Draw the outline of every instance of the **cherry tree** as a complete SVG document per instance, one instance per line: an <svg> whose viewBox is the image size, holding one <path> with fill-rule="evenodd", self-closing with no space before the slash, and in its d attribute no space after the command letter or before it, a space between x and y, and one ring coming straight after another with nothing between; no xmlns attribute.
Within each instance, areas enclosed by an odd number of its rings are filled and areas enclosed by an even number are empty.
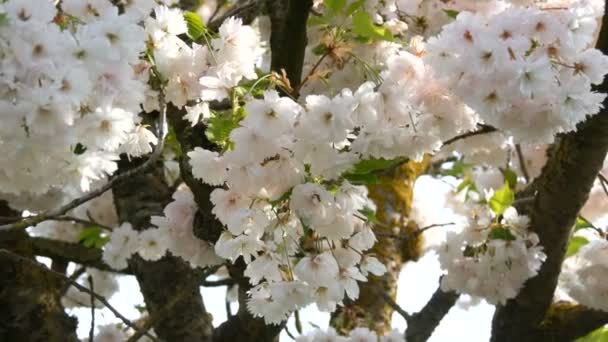
<svg viewBox="0 0 608 342"><path fill-rule="evenodd" d="M109 308L119 324L91 326L88 341L275 341L292 316L299 331L288 333L297 341L426 341L453 305L485 302L495 306L491 341L566 341L607 336L603 327L608 321L608 187L606 90L608 24L603 24L605 2L597 0L259 0L238 1L114 0L0 0L0 151L3 157L0 172L0 341L77 341L77 319L66 312L70 307ZM442 273L435 292L420 312L407 312L395 301L400 269L425 254L437 256ZM140 320L130 321L107 300L120 289L115 277L126 274L136 277L145 303ZM239 309L215 327L201 287L225 286ZM331 313L330 328L302 333L298 312L309 306ZM414 195L414 187L421 178L451 187L447 194ZM406 331L391 328L391 317L395 311L407 321ZM450 212L452 222L438 221L440 211Z"/></svg>

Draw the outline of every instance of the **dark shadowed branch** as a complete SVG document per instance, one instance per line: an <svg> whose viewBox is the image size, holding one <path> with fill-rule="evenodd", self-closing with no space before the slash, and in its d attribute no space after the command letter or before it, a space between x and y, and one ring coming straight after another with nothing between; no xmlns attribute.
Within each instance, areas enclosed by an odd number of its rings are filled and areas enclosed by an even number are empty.
<svg viewBox="0 0 608 342"><path fill-rule="evenodd" d="M518 210L529 215L531 219L531 230L537 233L547 257L537 276L528 280L524 287L514 299L508 301L505 306L498 306L492 324L492 342L515 341L533 341L538 340L540 326L551 304L571 230L579 212L586 201L594 181L602 165L608 149L608 113L605 109L578 125L577 130L559 137L542 172L524 192L527 195L533 195L535 200L529 204L520 206ZM608 24L604 23L600 36L598 46L604 53L608 52ZM608 89L608 85L605 81L597 90L605 93Z"/></svg>
<svg viewBox="0 0 608 342"><path fill-rule="evenodd" d="M434 293L429 301L420 311L412 315L408 321L408 326L406 332L406 340L409 342L422 342L427 340L431 335L440 322L454 305L459 297L459 294L451 291L445 292L439 287Z"/></svg>

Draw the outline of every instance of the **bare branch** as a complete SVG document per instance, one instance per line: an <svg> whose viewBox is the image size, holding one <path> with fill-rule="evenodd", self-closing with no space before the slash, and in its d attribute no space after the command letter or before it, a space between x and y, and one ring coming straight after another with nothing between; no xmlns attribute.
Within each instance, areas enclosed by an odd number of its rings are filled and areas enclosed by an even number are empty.
<svg viewBox="0 0 608 342"><path fill-rule="evenodd" d="M408 326L406 332L406 340L409 342L420 342L428 340L428 339L443 318L449 311L456 302L459 297L459 294L455 292L445 292L439 287L432 296L428 303L417 313L411 316L411 317L408 321Z"/></svg>
<svg viewBox="0 0 608 342"><path fill-rule="evenodd" d="M546 317L541 326L541 331L539 336L539 340L548 341L573 341L580 337L584 336L608 323L608 312L596 310L577 304L564 301L553 303L550 308Z"/></svg>
<svg viewBox="0 0 608 342"><path fill-rule="evenodd" d="M477 130L468 132L449 139L447 141L443 142L442 147L449 145L457 141L478 135L486 134L498 131L496 128L490 126L484 125L479 124Z"/></svg>
<svg viewBox="0 0 608 342"><path fill-rule="evenodd" d="M528 173L524 156L520 144L516 144L515 146L521 171L525 179L526 183L529 183L530 179L529 173Z"/></svg>
<svg viewBox="0 0 608 342"><path fill-rule="evenodd" d="M94 282L92 276L89 275L88 278L89 286L91 295L90 297L91 317L91 321L89 333L89 341L93 341L94 339L95 317L95 297L93 296L94 290ZM76 282L71 280L71 279L72 278L66 278L71 282Z"/></svg>
<svg viewBox="0 0 608 342"><path fill-rule="evenodd" d="M439 227L454 225L456 223L450 222L449 223L433 224L420 228L414 231L410 232L406 234L395 234L379 232L375 232L375 235L382 237L392 238L402 240L407 240L412 239L418 236L428 230L432 228Z"/></svg>
<svg viewBox="0 0 608 342"><path fill-rule="evenodd" d="M80 291L89 294L104 305L106 307L127 326L136 331L139 329L129 320L125 317L109 303L105 297L100 295L97 293L60 273L56 272L37 262L21 256L4 249L0 249L0 253L15 261L29 264L42 270L64 282L66 282ZM149 334L145 335L154 341L158 341L155 337Z"/></svg>
<svg viewBox="0 0 608 342"><path fill-rule="evenodd" d="M408 323L412 316L401 307L396 302L390 295L384 292L380 292L379 294L380 294L386 303L398 313L399 313Z"/></svg>
<svg viewBox="0 0 608 342"><path fill-rule="evenodd" d="M159 91L159 112L158 143L148 159L142 164L113 178L99 188L80 197L75 199L68 203L56 209L49 210L34 216L28 217L17 222L0 226L0 231L14 229L24 229L42 222L48 220L63 216L69 211L101 195L115 186L130 178L134 175L148 170L154 165L161 155L164 145L164 141L167 131L166 107L164 91Z"/></svg>

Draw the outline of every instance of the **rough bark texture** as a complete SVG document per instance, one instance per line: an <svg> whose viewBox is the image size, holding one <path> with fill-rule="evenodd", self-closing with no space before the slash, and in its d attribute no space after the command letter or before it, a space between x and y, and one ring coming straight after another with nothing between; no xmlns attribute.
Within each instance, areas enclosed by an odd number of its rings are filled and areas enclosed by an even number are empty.
<svg viewBox="0 0 608 342"><path fill-rule="evenodd" d="M296 87L300 84L307 42L307 31L306 26L310 10L312 6L312 0L269 0L268 4L271 20L271 34L270 43L272 52L271 61L271 69L280 73L284 69L292 87Z"/></svg>
<svg viewBox="0 0 608 342"><path fill-rule="evenodd" d="M584 336L608 323L608 312L594 310L580 305L567 302L557 302L551 306L541 327L539 340L550 342L572 341L580 337Z"/></svg>
<svg viewBox="0 0 608 342"><path fill-rule="evenodd" d="M21 262L8 257L6 253L0 253L0 309L0 341L65 342L78 341L76 334L77 319L67 315L61 301L63 284L58 278L50 276L47 272L29 263ZM23 243L25 236L25 231L15 231L2 234L0 241L0 249L7 249L22 256L34 259L28 244Z"/></svg>
<svg viewBox="0 0 608 342"><path fill-rule="evenodd" d="M354 302L348 302L345 306L338 309L332 316L331 325L344 334L358 326L366 326L382 335L391 330L391 321L393 310L385 301L381 299L381 294L387 293L395 300L399 274L403 263L412 260L417 260L420 255L422 247L422 235L418 235L413 238L403 240L380 236L372 251L387 268L387 273L380 277L371 275L366 283L360 283L360 297ZM377 218L383 223L374 227L375 232L387 234L408 235L419 227L407 221L411 211L415 179L424 172L428 164L428 159L420 163L409 161L381 176L379 185L369 186L369 193L377 207Z"/></svg>
<svg viewBox="0 0 608 342"><path fill-rule="evenodd" d="M406 340L409 342L420 342L427 341L441 321L456 302L460 294L453 292L445 292L438 288L429 301L421 311L411 316L407 321L408 325L406 332Z"/></svg>
<svg viewBox="0 0 608 342"><path fill-rule="evenodd" d="M155 321L154 328L158 337L166 341L209 341L212 333L211 317L206 312L199 290L199 281L192 269L182 260L171 256L167 256L156 262L145 261L138 257L133 257L129 264L139 283L146 305L151 317L163 316ZM162 215L162 210L171 200L172 190L164 181L161 164L151 172L135 176L131 181L113 190L116 207L120 220L131 222L134 228L140 230L148 228L149 219L151 215ZM122 168L128 167L121 164Z"/></svg>
<svg viewBox="0 0 608 342"><path fill-rule="evenodd" d="M589 192L605 158L608 147L608 111L603 110L598 114L593 116L579 126L577 131L566 134L559 138L545 167L526 193L535 195L533 203L521 208L525 212L531 217L531 229L538 234L547 257L537 276L527 281L521 292L504 306L498 306L492 322L492 342L513 341L537 341L539 337L539 327L551 304L571 230L579 211L587 199ZM608 26L604 17L604 28L601 32L598 47L606 54L608 45ZM598 91L606 92L608 85L605 81Z"/></svg>

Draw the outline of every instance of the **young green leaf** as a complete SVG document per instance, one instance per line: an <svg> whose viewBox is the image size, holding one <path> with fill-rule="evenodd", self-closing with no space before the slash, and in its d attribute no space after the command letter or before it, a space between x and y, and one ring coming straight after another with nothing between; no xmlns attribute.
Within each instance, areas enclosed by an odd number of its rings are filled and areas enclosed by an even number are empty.
<svg viewBox="0 0 608 342"><path fill-rule="evenodd" d="M567 249L565 257L569 257L574 255L578 252L580 248L590 242L585 238L581 236L576 236L571 239Z"/></svg>
<svg viewBox="0 0 608 342"><path fill-rule="evenodd" d="M101 227L94 226L90 226L82 230L78 235L78 239L80 243L89 248L100 248L104 246L110 239L110 237L104 235Z"/></svg>
<svg viewBox="0 0 608 342"><path fill-rule="evenodd" d="M508 183L509 182L505 182L504 186L496 191L492 197L490 198L489 205L493 212L497 215L502 215L506 209L512 205L515 199L514 193Z"/></svg>
<svg viewBox="0 0 608 342"><path fill-rule="evenodd" d="M489 236L491 239L500 240L511 241L516 240L516 238L511 232L511 231L505 228L501 227L496 227L498 228L492 228L490 232Z"/></svg>
<svg viewBox="0 0 608 342"><path fill-rule="evenodd" d="M444 13L449 17L454 19L458 16L459 12L455 10L447 9L443 9Z"/></svg>
<svg viewBox="0 0 608 342"><path fill-rule="evenodd" d="M593 225L583 217L579 216L580 217L577 217L574 230L576 231L582 229L593 228Z"/></svg>
<svg viewBox="0 0 608 342"><path fill-rule="evenodd" d="M375 24L370 16L367 12L363 11L357 11L353 16L352 21L353 29L353 33L354 33L365 38L380 40L386 40L390 41L393 40L393 36L389 30L381 26Z"/></svg>
<svg viewBox="0 0 608 342"><path fill-rule="evenodd" d="M345 6L346 4L346 0L324 0L324 3L325 7L335 14L339 13Z"/></svg>
<svg viewBox="0 0 608 342"><path fill-rule="evenodd" d="M368 174L377 171L388 169L398 165L404 162L404 159L401 158L389 160L381 158L371 158L373 159L362 160L353 166L349 173L354 174Z"/></svg>
<svg viewBox="0 0 608 342"><path fill-rule="evenodd" d="M188 30L187 33L190 38L194 41L197 41L206 31L206 29L202 19L197 13L188 11L184 13L184 20L186 21Z"/></svg>

